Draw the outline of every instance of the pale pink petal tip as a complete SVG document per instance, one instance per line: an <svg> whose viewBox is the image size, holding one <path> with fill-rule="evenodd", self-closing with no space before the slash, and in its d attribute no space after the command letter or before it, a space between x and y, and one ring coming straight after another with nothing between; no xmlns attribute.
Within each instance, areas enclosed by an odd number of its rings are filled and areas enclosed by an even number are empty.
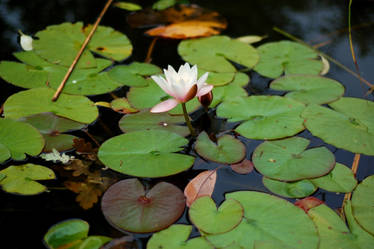
<svg viewBox="0 0 374 249"><path fill-rule="evenodd" d="M162 102L154 106L149 112L156 113L166 112L172 109L177 106L179 102L177 100L173 99L169 99L167 100Z"/></svg>
<svg viewBox="0 0 374 249"><path fill-rule="evenodd" d="M198 97L202 96L208 93L213 89L213 85L205 84L207 85L203 85L198 91L196 95Z"/></svg>

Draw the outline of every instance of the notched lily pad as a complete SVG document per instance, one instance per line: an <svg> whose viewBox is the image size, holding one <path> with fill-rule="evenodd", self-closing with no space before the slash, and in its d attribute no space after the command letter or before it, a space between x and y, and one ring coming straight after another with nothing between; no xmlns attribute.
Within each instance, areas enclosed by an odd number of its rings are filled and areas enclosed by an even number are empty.
<svg viewBox="0 0 374 249"><path fill-rule="evenodd" d="M4 191L15 194L28 195L33 195L41 193L47 190L45 186L37 182L37 180L48 180L55 179L56 177L53 171L46 167L29 163L24 165L14 166L10 166L7 168L0 171L0 175L1 174L5 175L4 179L0 181L0 185Z"/></svg>
<svg viewBox="0 0 374 249"><path fill-rule="evenodd" d="M257 170L265 176L274 179L284 181L294 181L303 179L319 177L328 173L332 170L335 164L335 159L334 154L324 147L313 148L306 150L307 146L309 145L310 141L304 138L298 137L294 137L275 141L267 141L258 146L253 153L252 160Z"/></svg>
<svg viewBox="0 0 374 249"><path fill-rule="evenodd" d="M22 160L26 158L26 154L28 155L35 156L39 154L42 150L44 146L45 142L41 134L34 127L29 124L8 119L0 118L0 163L1 163L10 158L17 160Z"/></svg>
<svg viewBox="0 0 374 249"><path fill-rule="evenodd" d="M328 105L333 108L333 110L328 108L316 105L310 105L303 111L302 116L305 120L305 126L315 136L319 137L327 143L335 146L355 153L359 153L369 155L374 155L374 115L368 115L374 112L374 102L356 98L344 97Z"/></svg>
<svg viewBox="0 0 374 249"><path fill-rule="evenodd" d="M303 45L299 44L295 42L287 41L281 41L275 42L266 43L257 48L260 56L260 60L253 70L266 77L272 78L276 78L282 75L283 73L288 74L313 74L317 75L321 72L323 67L323 63L318 59L318 54L311 49Z"/></svg>
<svg viewBox="0 0 374 249"><path fill-rule="evenodd" d="M173 132L178 134L184 137L190 134L188 127L180 125L185 123L184 117L180 116L171 116L166 113L151 113L147 110L135 114L123 116L119 122L119 125L122 131L126 133L129 132L141 130L163 130Z"/></svg>
<svg viewBox="0 0 374 249"><path fill-rule="evenodd" d="M108 222L118 229L138 233L147 233L161 230L173 223L182 215L185 207L185 199L183 193L180 189L173 185L165 182L161 182L157 184L149 190L145 190L142 184L136 179L127 179L116 183L109 188L105 193L102 199L102 210Z"/></svg>
<svg viewBox="0 0 374 249"><path fill-rule="evenodd" d="M245 156L245 147L243 143L239 140L230 135L224 135L218 138L216 145L210 138L204 130L198 137L194 148L199 155L204 158L215 162L222 163L228 163L226 164L235 163L241 161Z"/></svg>
<svg viewBox="0 0 374 249"><path fill-rule="evenodd" d="M313 75L288 75L277 79L271 82L270 87L275 90L291 91L285 95L285 97L291 98L306 104L324 104L332 102L343 96L344 92L344 87L338 82L332 79L326 78L321 76Z"/></svg>
<svg viewBox="0 0 374 249"><path fill-rule="evenodd" d="M306 179L294 182L284 182L276 180L271 179L266 177L263 177L263 183L267 189L268 189L272 192L278 195L289 198L302 198L310 195L314 193L317 189L317 188L310 180Z"/></svg>
<svg viewBox="0 0 374 249"><path fill-rule="evenodd" d="M191 64L196 64L203 70L214 72L236 72L236 68L232 65L231 61L251 69L258 62L259 56L257 50L251 46L226 36L215 36L211 37L182 41L178 47L178 52L182 57L183 59Z"/></svg>
<svg viewBox="0 0 374 249"><path fill-rule="evenodd" d="M131 106L127 99L125 98L117 98L113 100L112 100L110 104L110 107L115 111L124 114L128 114L135 113L139 112L139 110Z"/></svg>
<svg viewBox="0 0 374 249"><path fill-rule="evenodd" d="M231 100L225 101L217 107L217 114L219 117L228 118L230 122L245 121L236 128L235 131L244 136L251 139L276 139L294 135L304 130L303 119L299 116L305 107L302 103L291 99L277 96L251 96L249 97L235 98Z"/></svg>
<svg viewBox="0 0 374 249"><path fill-rule="evenodd" d="M239 202L233 199L227 199L217 208L215 203L208 195L203 197L199 198L193 202L189 210L189 215L192 222L197 228L205 233L211 234L215 234L224 233L230 231L238 225L241 221L243 217L244 213L243 208Z"/></svg>
<svg viewBox="0 0 374 249"><path fill-rule="evenodd" d="M158 249L162 248L167 249L214 249L203 237L198 237L188 240L188 238L192 230L192 226L188 225L178 224L174 224L168 228L152 235L150 239L147 244L147 249Z"/></svg>
<svg viewBox="0 0 374 249"><path fill-rule="evenodd" d="M174 153L183 149L180 147L187 145L188 140L175 133L158 130L145 130L141 131L136 131L114 137L104 142L99 149L98 157L105 165L114 170L126 174L141 177L158 177L167 176L179 173L187 169L193 165L194 157L178 153Z"/></svg>

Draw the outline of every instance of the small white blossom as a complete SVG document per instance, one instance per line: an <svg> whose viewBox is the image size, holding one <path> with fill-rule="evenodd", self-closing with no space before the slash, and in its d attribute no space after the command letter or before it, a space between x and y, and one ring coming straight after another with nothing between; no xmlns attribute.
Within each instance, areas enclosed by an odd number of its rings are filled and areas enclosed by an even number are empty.
<svg viewBox="0 0 374 249"><path fill-rule="evenodd" d="M70 156L65 154L66 153L61 153L57 151L57 150L53 148L52 151L53 152L42 154L40 157L47 161L51 161L55 162L55 163L59 161L64 164L66 164L70 162L70 161L74 159L74 156Z"/></svg>

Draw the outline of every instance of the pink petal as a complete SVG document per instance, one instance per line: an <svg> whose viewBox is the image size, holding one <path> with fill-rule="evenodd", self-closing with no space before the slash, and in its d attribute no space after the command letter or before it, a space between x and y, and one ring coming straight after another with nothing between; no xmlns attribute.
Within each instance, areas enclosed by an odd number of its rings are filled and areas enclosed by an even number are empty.
<svg viewBox="0 0 374 249"><path fill-rule="evenodd" d="M198 91L196 95L198 97L202 96L208 93L213 89L213 85L205 84L207 85L203 85Z"/></svg>
<svg viewBox="0 0 374 249"><path fill-rule="evenodd" d="M209 74L209 72L207 72L203 74L198 80L197 84L199 88L203 86L207 79Z"/></svg>
<svg viewBox="0 0 374 249"><path fill-rule="evenodd" d="M150 112L155 113L166 112L172 109L176 106L177 106L179 102L175 99L169 99L167 100L162 102L154 106L150 111Z"/></svg>

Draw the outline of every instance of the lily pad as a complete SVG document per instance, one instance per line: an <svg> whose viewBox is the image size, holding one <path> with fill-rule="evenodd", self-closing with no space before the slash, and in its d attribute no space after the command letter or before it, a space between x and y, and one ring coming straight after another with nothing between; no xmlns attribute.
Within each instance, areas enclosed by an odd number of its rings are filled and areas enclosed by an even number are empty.
<svg viewBox="0 0 374 249"><path fill-rule="evenodd" d="M244 248L253 248L255 241L261 240L275 242L283 248L317 249L319 240L317 232L313 223L304 211L285 200L263 193L251 191L240 191L231 193L225 195L226 199L234 199L240 202L244 209L244 216L241 223L237 227L226 233L214 235L208 235L204 237L217 248L223 248L235 244Z"/></svg>
<svg viewBox="0 0 374 249"><path fill-rule="evenodd" d="M235 163L241 161L245 156L246 150L244 144L237 139L230 135L224 135L218 138L216 145L210 138L204 130L198 137L194 148L199 155L204 158L215 162L222 163L228 163L226 164Z"/></svg>
<svg viewBox="0 0 374 249"><path fill-rule="evenodd" d="M334 169L328 174L324 176L318 178L310 179L313 184L318 187L326 190L332 192L348 193L352 191L356 187L357 183L357 182L351 169L344 165L339 163L336 163Z"/></svg>
<svg viewBox="0 0 374 249"><path fill-rule="evenodd" d="M152 235L150 239L147 244L147 249L157 249L161 248L166 249L212 249L214 248L203 238L199 237L188 240L188 238L192 230L192 226L188 225L179 224L175 224L166 229Z"/></svg>
<svg viewBox="0 0 374 249"><path fill-rule="evenodd" d="M272 192L278 195L289 198L302 198L310 195L314 193L317 189L317 188L310 180L306 179L294 182L284 182L276 180L271 179L266 177L263 177L263 183L267 189L268 189Z"/></svg>
<svg viewBox="0 0 374 249"><path fill-rule="evenodd" d="M199 198L193 202L189 210L189 215L192 222L197 228L205 233L211 234L215 234L224 233L230 231L238 225L241 221L243 217L244 213L243 208L239 202L233 199L228 199L223 202L217 210L215 202L208 196L203 197Z"/></svg>
<svg viewBox="0 0 374 249"><path fill-rule="evenodd" d="M226 36L213 36L213 37L185 40L180 43L178 47L178 52L182 57L183 59L191 64L197 64L202 69L214 72L236 72L236 68L232 65L231 61L251 69L258 62L259 56L257 50L251 46Z"/></svg>
<svg viewBox="0 0 374 249"><path fill-rule="evenodd" d="M175 133L164 131L151 130L149 131L136 131L114 137L103 143L99 149L98 157L105 165L114 170L126 174L141 177L161 177L176 174L186 170L193 165L194 157L178 153L174 153L183 149L180 147L187 145L188 140Z"/></svg>
<svg viewBox="0 0 374 249"><path fill-rule="evenodd" d="M52 113L40 113L37 114L21 118L19 120L30 124L34 127L38 129L43 136L45 140L45 145L44 152L50 152L54 148L60 151L67 150L73 148L73 139L77 137L72 135L66 134L61 134L61 133L74 130L78 130L84 127L86 125L81 123L68 119L56 116Z"/></svg>
<svg viewBox="0 0 374 249"><path fill-rule="evenodd" d="M299 116L305 107L302 103L291 99L277 96L251 96L249 97L232 99L232 100L223 102L217 109L217 115L220 117L227 118L232 122L241 121L241 120L245 121L234 130L244 136L251 139L276 139L294 135L304 130L303 119Z"/></svg>
<svg viewBox="0 0 374 249"><path fill-rule="evenodd" d="M308 211L308 214L316 225L320 238L319 249L329 249L333 248L346 249L361 249L355 241L355 237L350 232L343 221L338 215L337 213L325 205L319 205L319 206L312 208Z"/></svg>
<svg viewBox="0 0 374 249"><path fill-rule="evenodd" d="M235 77L233 81L227 85L226 85L219 87L214 87L212 91L213 93L213 100L210 106L213 107L217 106L220 103L226 101L231 101L235 99L235 98L246 97L248 96L247 91L242 87L248 84L250 80L248 76L248 75L239 72L235 74Z"/></svg>
<svg viewBox="0 0 374 249"><path fill-rule="evenodd" d="M282 75L283 73L288 74L313 74L317 75L321 72L323 67L323 63L319 60L318 54L313 50L303 45L299 44L295 42L287 41L281 41L275 42L266 43L257 48L260 56L260 60L253 70L266 77L271 78L276 78Z"/></svg>
<svg viewBox="0 0 374 249"><path fill-rule="evenodd" d="M232 72L223 72L219 73L215 72L208 72L209 73L206 82L208 84L216 86L221 86L226 85L233 81L234 77L235 77L236 73ZM202 70L204 69L199 69L198 74L198 78L200 78L203 74L207 72L208 71Z"/></svg>
<svg viewBox="0 0 374 249"><path fill-rule="evenodd" d="M148 110L134 114L128 115L123 116L119 122L119 125L122 131L126 133L141 130L163 130L173 132L178 134L184 137L190 134L188 127L179 125L185 123L184 117L180 116L171 116L166 113L150 113Z"/></svg>
<svg viewBox="0 0 374 249"><path fill-rule="evenodd" d="M352 200L352 205L353 215L358 223L368 232L374 236L374 222L373 224L374 216L374 175L371 175L363 180L356 188L353 193Z"/></svg>
<svg viewBox="0 0 374 249"><path fill-rule="evenodd" d="M123 65L117 66L111 69L108 73L111 78L116 81L121 83L122 85L140 87L148 86L149 83L150 82L143 77L150 76L156 74L161 74L161 69L154 65L147 63L134 62L129 65Z"/></svg>
<svg viewBox="0 0 374 249"><path fill-rule="evenodd" d="M116 98L111 101L110 106L113 110L120 113L127 114L135 113L139 112L139 110L135 108L132 107L126 98Z"/></svg>
<svg viewBox="0 0 374 249"><path fill-rule="evenodd" d="M28 195L33 195L41 193L47 190L45 186L35 181L38 180L46 180L55 179L56 177L53 171L46 167L29 163L24 165L14 166L10 166L7 168L0 171L0 174L7 176L2 180L0 181L0 185L4 191L15 194Z"/></svg>
<svg viewBox="0 0 374 249"><path fill-rule="evenodd" d="M4 104L4 114L6 118L17 119L35 114L47 112L51 112L59 116L63 117L86 124L93 122L98 117L98 111L96 105L87 98L83 96L76 96L61 94L58 100L53 103L51 100L54 94L54 90L47 88L36 88L19 92L9 97ZM37 102L36 98L37 95Z"/></svg>
<svg viewBox="0 0 374 249"><path fill-rule="evenodd" d="M332 102L343 96L344 92L344 87L338 82L332 79L326 78L321 76L313 75L288 75L274 80L269 87L275 90L290 91L292 92L286 94L285 97L291 98L306 104L324 104Z"/></svg>
<svg viewBox="0 0 374 249"><path fill-rule="evenodd" d="M11 157L15 160L22 160L26 158L26 154L28 155L35 156L39 154L42 150L44 146L45 142L41 134L34 127L29 124L8 119L0 118L0 164Z"/></svg>
<svg viewBox="0 0 374 249"><path fill-rule="evenodd" d="M303 179L319 177L325 175L331 171L335 164L335 159L334 154L325 147L319 147L306 150L310 142L309 140L299 137L293 137L275 141L267 141L258 146L253 153L252 160L257 170L265 176L274 179L284 181L295 181Z"/></svg>
<svg viewBox="0 0 374 249"><path fill-rule="evenodd" d="M175 222L183 213L185 206L185 199L182 191L174 185L164 182L159 183L149 190L146 191L141 183L136 179L127 179L116 183L109 188L105 193L102 199L102 210L108 222L118 229L138 233L147 233L161 230Z"/></svg>
<svg viewBox="0 0 374 249"><path fill-rule="evenodd" d="M111 238L104 236L88 236L89 225L86 221L79 219L70 219L58 223L52 226L47 232L44 237L44 242L46 246L50 249L57 249L61 248L68 249L99 249L103 245L111 240Z"/></svg>
<svg viewBox="0 0 374 249"><path fill-rule="evenodd" d="M374 112L374 104L373 102L361 99L348 97L344 97L335 102L329 104L334 110L324 107L316 105L311 105L306 108L302 114L302 116L305 120L305 126L315 136L319 137L327 143L335 146L355 153L359 153L369 155L374 155L374 116L369 114Z"/></svg>

